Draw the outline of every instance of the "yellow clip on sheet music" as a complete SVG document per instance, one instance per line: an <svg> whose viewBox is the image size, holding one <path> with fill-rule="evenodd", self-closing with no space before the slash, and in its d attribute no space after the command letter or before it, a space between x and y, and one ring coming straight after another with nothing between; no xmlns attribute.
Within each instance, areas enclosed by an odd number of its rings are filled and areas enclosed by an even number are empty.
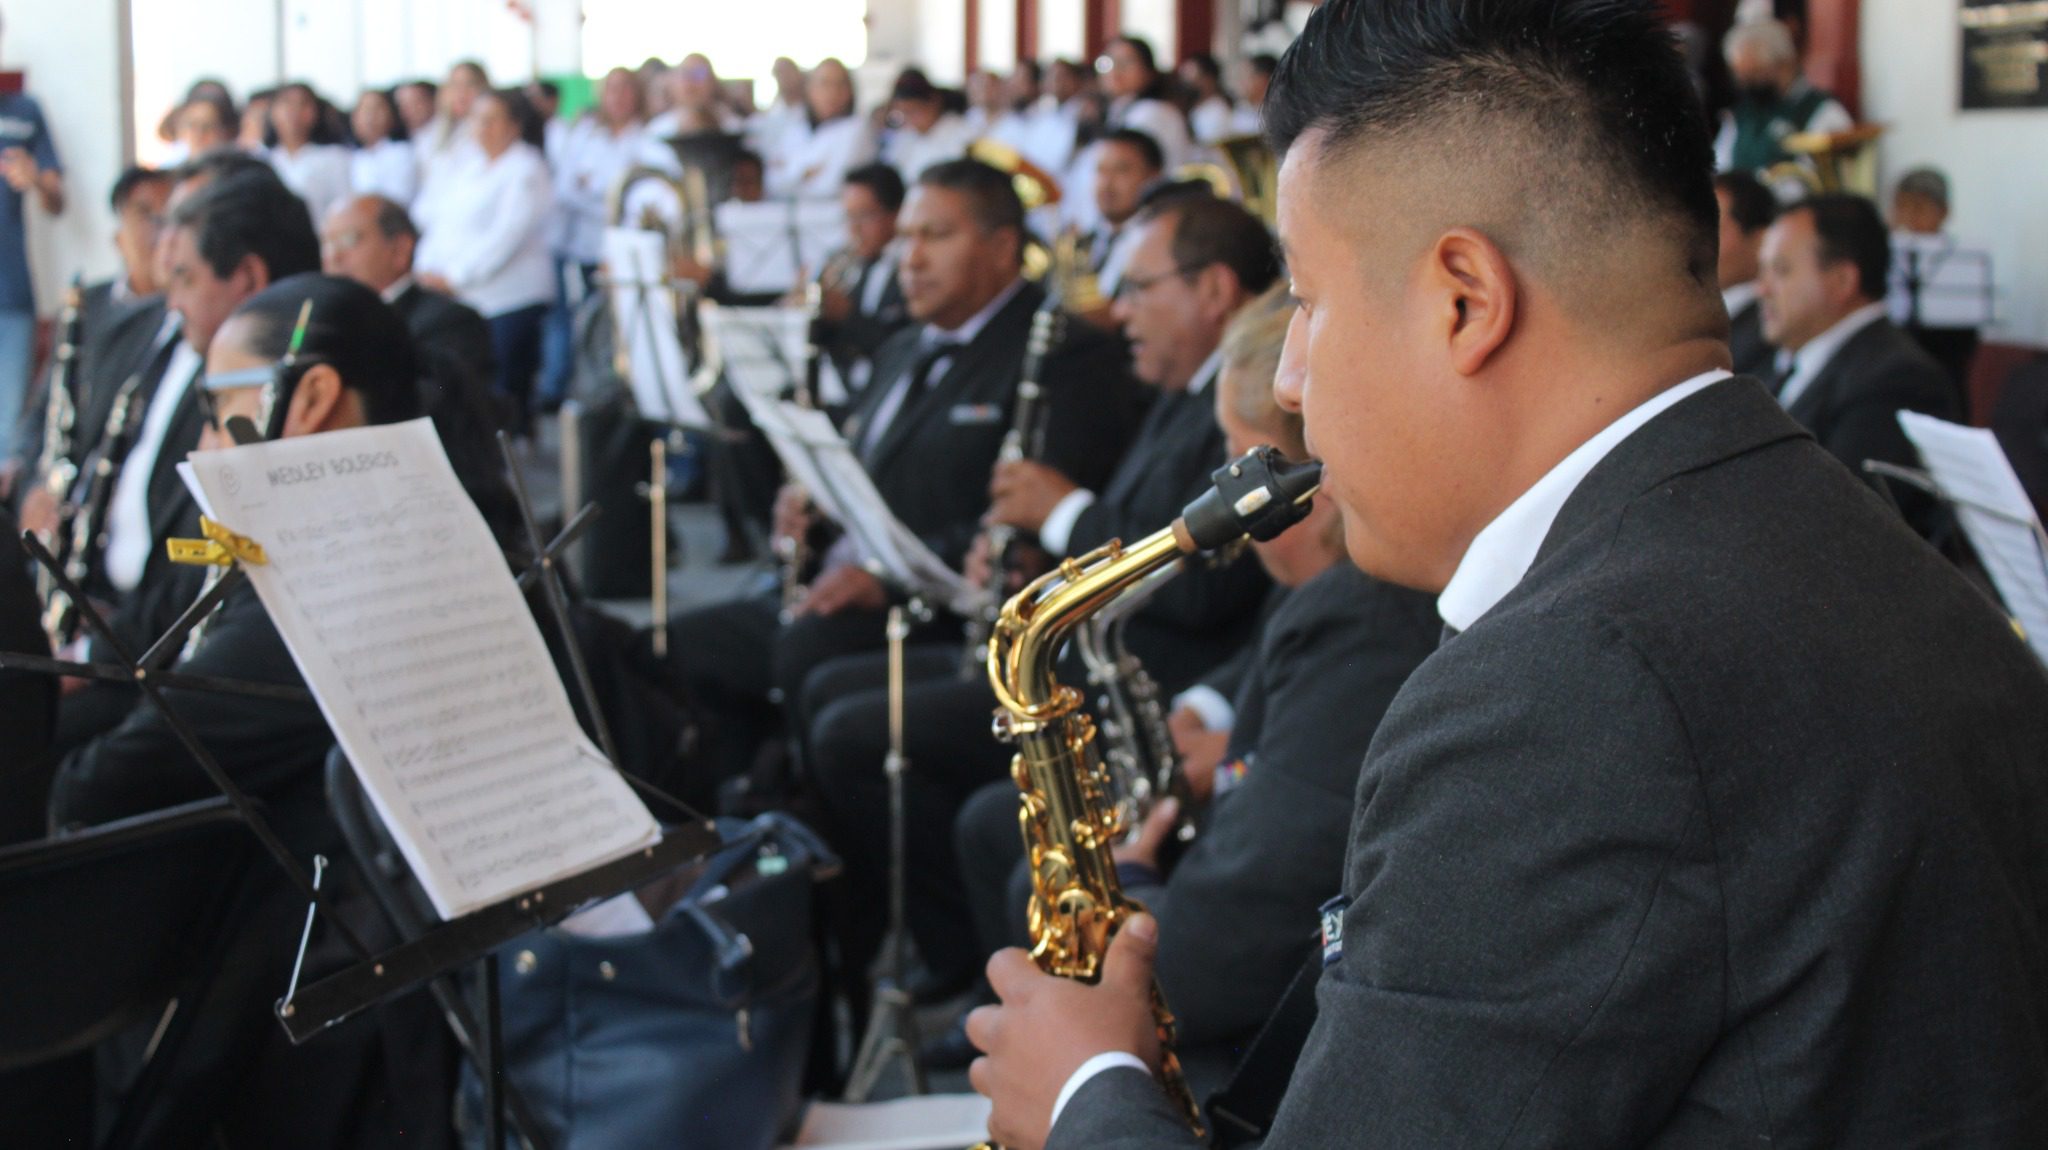
<svg viewBox="0 0 2048 1150"><path fill-rule="evenodd" d="M203 515L199 521L204 539L168 539L167 546L169 558L176 563L191 565L231 566L237 561L253 565L267 565L267 558L262 546L249 538L236 533Z"/></svg>

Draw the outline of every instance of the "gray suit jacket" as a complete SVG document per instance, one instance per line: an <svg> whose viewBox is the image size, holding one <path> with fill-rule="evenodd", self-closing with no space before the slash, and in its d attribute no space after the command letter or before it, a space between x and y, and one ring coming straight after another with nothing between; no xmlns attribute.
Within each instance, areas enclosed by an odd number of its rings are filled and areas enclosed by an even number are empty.
<svg viewBox="0 0 2048 1150"><path fill-rule="evenodd" d="M1488 614L1422 664L1382 721L1360 779L1344 875L1344 949L1318 987L1318 1013L1268 1146L2043 1146L2048 1131L2048 677L1998 613L1745 379L1710 386L1647 424L1595 468L1563 508L1526 579ZM1132 1148L1191 1144L1143 1074L1114 1070L1072 1098L1051 1145Z"/></svg>

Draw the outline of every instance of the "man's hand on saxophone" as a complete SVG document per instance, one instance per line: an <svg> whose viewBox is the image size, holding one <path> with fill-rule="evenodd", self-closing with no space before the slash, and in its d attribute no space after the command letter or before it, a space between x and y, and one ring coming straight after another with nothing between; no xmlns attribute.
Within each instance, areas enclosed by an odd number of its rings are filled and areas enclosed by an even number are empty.
<svg viewBox="0 0 2048 1150"><path fill-rule="evenodd" d="M1022 948L1001 950L988 962L987 977L1001 1004L977 1008L967 1018L967 1036L984 1054L970 1066L969 1077L974 1089L992 1100L988 1129L993 1141L1008 1150L1040 1150L1048 1136L1063 1087L1086 1064L1101 1055L1122 1053L1158 1073L1160 1050L1152 999L1158 925L1149 915L1138 915L1128 920L1109 944L1099 982L1092 985L1043 973Z"/></svg>

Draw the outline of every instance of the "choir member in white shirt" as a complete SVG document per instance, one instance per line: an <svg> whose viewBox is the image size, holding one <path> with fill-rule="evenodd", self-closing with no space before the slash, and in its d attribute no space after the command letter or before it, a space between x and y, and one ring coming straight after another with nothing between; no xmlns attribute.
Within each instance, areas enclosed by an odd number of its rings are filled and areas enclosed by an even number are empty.
<svg viewBox="0 0 2048 1150"><path fill-rule="evenodd" d="M351 158L351 184L356 195L375 194L408 207L417 193L419 174L417 159L398 111L393 94L381 89L364 89L351 114L351 126L357 141L357 147Z"/></svg>
<svg viewBox="0 0 2048 1150"><path fill-rule="evenodd" d="M352 193L350 156L346 148L324 139L321 101L307 84L294 82L279 88L269 107L270 128L265 155L287 187L306 202L315 228L332 208L349 199Z"/></svg>
<svg viewBox="0 0 2048 1150"><path fill-rule="evenodd" d="M512 401L518 433L531 434L531 389L539 368L543 318L554 293L553 268L547 236L553 198L549 174L540 150L541 124L522 94L509 90L487 93L477 100L473 111L475 147L469 159L422 202L416 214L423 234L414 261L420 285L452 295L487 317L499 363L499 391Z"/></svg>
<svg viewBox="0 0 2048 1150"><path fill-rule="evenodd" d="M767 193L774 198L836 199L847 173L874 157L875 140L867 118L857 115L851 75L837 58L827 58L811 71L805 82L805 97L809 112L807 118L785 136L786 146L780 153L767 153Z"/></svg>
<svg viewBox="0 0 2048 1150"><path fill-rule="evenodd" d="M419 194L422 199L434 195L436 179L444 172L461 169L473 158L476 146L471 118L479 98L490 90L488 75L480 63L466 60L453 65L445 82L436 90L436 115L424 128L413 130L412 140L421 171Z"/></svg>
<svg viewBox="0 0 2048 1150"><path fill-rule="evenodd" d="M1235 106L1223 86L1220 66L1214 57L1207 53L1195 53L1181 60L1176 70L1178 78L1197 97L1188 117L1195 140L1202 144L1211 144L1231 134Z"/></svg>
<svg viewBox="0 0 2048 1150"><path fill-rule="evenodd" d="M166 158L166 166L173 166L216 150L234 146L239 134L239 116L230 100L202 95L188 100L174 116L173 155Z"/></svg>
<svg viewBox="0 0 2048 1150"><path fill-rule="evenodd" d="M1112 128L1129 128L1144 132L1158 142L1165 156L1167 171L1176 170L1191 159L1192 148L1186 118L1163 94L1163 78L1156 67L1150 43L1135 36L1122 36L1110 42L1097 66L1111 101L1107 120Z"/></svg>
<svg viewBox="0 0 2048 1150"><path fill-rule="evenodd" d="M979 69L968 77L966 88L968 107L962 118L974 138L997 138L997 128L1010 112L1006 87L1002 79L993 70Z"/></svg>
<svg viewBox="0 0 2048 1150"><path fill-rule="evenodd" d="M890 120L894 126L883 147L883 159L899 170L907 185L914 185L921 174L935 164L963 157L976 136L964 117L946 110L944 95L918 68L906 68L896 80L890 103Z"/></svg>
<svg viewBox="0 0 2048 1150"><path fill-rule="evenodd" d="M746 130L749 146L765 156L775 154L796 141L806 125L808 109L805 99L805 82L802 70L788 57L777 57L770 69L777 89L773 102L750 118Z"/></svg>
<svg viewBox="0 0 2048 1150"><path fill-rule="evenodd" d="M640 87L632 72L616 67L602 80L597 107L571 124L553 154L555 294L545 333L540 391L542 409L552 409L566 396L572 368L573 316L591 289L600 259L610 195L617 183L636 162L643 144Z"/></svg>
<svg viewBox="0 0 2048 1150"><path fill-rule="evenodd" d="M666 74L665 83L670 101L668 109L648 120L646 130L649 140L664 141L701 131L716 131L728 134L740 133L745 125L743 119L721 101L718 78L708 58L694 52Z"/></svg>
<svg viewBox="0 0 2048 1150"><path fill-rule="evenodd" d="M1231 113L1230 135L1259 135L1263 130L1263 106L1271 78L1278 65L1277 57L1266 53L1260 53L1241 59L1236 67L1236 85L1240 100Z"/></svg>
<svg viewBox="0 0 2048 1150"><path fill-rule="evenodd" d="M409 139L416 139L422 136L434 119L437 111L438 86L430 80L416 79L399 84L393 90L393 98L399 119L405 128L405 136Z"/></svg>

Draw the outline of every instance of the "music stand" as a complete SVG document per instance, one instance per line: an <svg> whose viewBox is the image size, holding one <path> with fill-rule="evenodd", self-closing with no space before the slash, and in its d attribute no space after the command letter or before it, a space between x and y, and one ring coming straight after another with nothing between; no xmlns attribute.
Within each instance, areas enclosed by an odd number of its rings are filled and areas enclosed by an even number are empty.
<svg viewBox="0 0 2048 1150"><path fill-rule="evenodd" d="M292 987L274 1010L293 1044L462 966L478 962L482 967L485 1002L476 1042L458 1027L455 1037L480 1058L479 1073L486 1085L488 1133L494 1150L504 1145L507 1098L498 1033L497 975L491 951L527 931L554 924L585 904L622 894L699 858L721 843L714 824L657 788L620 771L627 784L678 809L690 819L640 851L436 925L388 952L377 953L333 910L332 903L272 829L259 804L227 774L164 692L166 687L233 693L275 700L312 701L307 688L187 675L162 669L183 648L186 637L245 576L236 562L140 657L131 655L104 617L32 532L23 532L23 545L76 605L90 633L116 661L93 665L0 651L0 666L55 674L133 682L220 793L234 820L244 826L308 905L307 931L298 942L302 959L314 916L323 913L358 962L316 983ZM569 619L557 556L592 517L587 507L554 540L543 543L508 435L497 435L536 561L519 585L540 584L552 618L562 636L576 685L608 762L617 770L618 756ZM522 1121L521 1132L532 1145L533 1127Z"/></svg>

